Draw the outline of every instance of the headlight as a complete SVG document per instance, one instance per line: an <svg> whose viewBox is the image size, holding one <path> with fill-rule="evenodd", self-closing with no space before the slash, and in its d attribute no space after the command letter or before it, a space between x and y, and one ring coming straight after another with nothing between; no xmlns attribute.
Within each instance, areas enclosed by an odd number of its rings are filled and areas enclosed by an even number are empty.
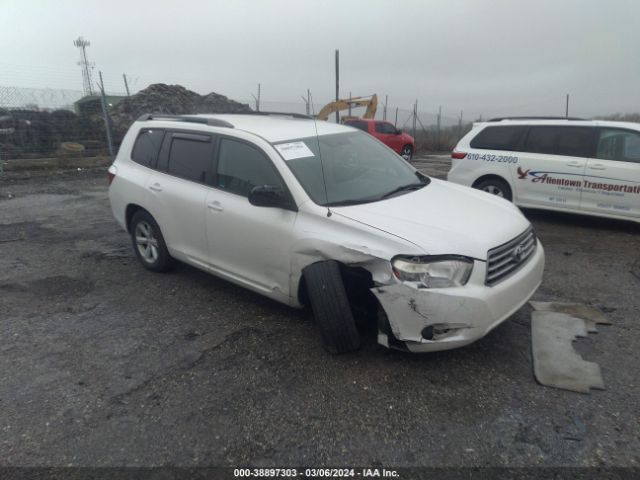
<svg viewBox="0 0 640 480"><path fill-rule="evenodd" d="M439 255L437 256L423 256L415 257L403 256L395 257L392 261L393 270L396 277L402 281L418 283L420 287L429 288L442 288L458 286L462 286L466 284L469 278L473 268L473 260L465 257L459 256Z"/></svg>

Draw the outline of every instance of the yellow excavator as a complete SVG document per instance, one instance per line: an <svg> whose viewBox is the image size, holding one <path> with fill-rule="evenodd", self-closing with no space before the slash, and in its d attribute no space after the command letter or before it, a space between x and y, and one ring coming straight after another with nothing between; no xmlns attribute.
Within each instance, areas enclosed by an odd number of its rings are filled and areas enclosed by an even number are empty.
<svg viewBox="0 0 640 480"><path fill-rule="evenodd" d="M342 99L331 102L324 106L317 115L317 118L323 120L328 120L330 114L338 111L347 110L350 108L361 107L366 107L366 110L362 118L367 119L373 119L375 116L377 108L377 94L366 97L354 97L346 99ZM342 120L356 118L347 116L348 117L342 117Z"/></svg>

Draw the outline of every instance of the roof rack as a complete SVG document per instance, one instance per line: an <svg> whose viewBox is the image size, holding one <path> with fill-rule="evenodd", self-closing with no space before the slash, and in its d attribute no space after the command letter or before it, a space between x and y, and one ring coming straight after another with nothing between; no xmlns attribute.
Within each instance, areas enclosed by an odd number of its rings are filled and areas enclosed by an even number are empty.
<svg viewBox="0 0 640 480"><path fill-rule="evenodd" d="M250 111L248 112L219 112L224 114L243 115L253 115L272 116L270 115L277 116L286 116L299 119L308 119L312 120L314 117L307 115L298 113L288 112L261 111Z"/></svg>
<svg viewBox="0 0 640 480"><path fill-rule="evenodd" d="M234 128L234 125L227 121L220 119L195 116L183 115L164 114L160 113L154 114L147 113L140 116L136 121L161 120L180 121L184 122L204 124L214 126L230 128Z"/></svg>
<svg viewBox="0 0 640 480"><path fill-rule="evenodd" d="M566 120L581 121L587 119L576 117L554 116L517 116L513 117L499 117L493 118L488 120L488 122L497 122L505 120Z"/></svg>

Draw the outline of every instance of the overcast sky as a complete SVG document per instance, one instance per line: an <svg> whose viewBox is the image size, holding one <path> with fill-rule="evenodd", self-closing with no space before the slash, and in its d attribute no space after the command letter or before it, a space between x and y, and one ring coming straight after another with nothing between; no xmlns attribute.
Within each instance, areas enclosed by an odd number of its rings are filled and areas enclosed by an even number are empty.
<svg viewBox="0 0 640 480"><path fill-rule="evenodd" d="M122 72L127 74L136 90L157 82L181 84L200 93L214 91L238 100L248 101L261 82L263 102L298 102L309 87L316 103L323 104L334 97L334 50L340 49L342 94L389 96L389 107L409 108L417 97L420 111L435 112L441 104L445 115L454 117L463 109L466 117L526 114L564 114L565 93L571 93L571 114L582 116L640 110L640 0L471 0L387 1L365 0L320 1L234 0L219 1L111 0L0 0L0 86L13 86L82 89L82 79L73 40L81 35L92 42L87 54L98 70L103 70L108 90L123 91Z"/></svg>

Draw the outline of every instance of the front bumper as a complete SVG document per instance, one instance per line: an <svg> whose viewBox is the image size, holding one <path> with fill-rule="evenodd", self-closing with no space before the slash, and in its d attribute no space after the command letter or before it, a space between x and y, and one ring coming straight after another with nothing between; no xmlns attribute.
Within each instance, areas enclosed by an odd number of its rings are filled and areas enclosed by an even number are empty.
<svg viewBox="0 0 640 480"><path fill-rule="evenodd" d="M388 347L405 348L413 352L427 352L451 349L469 344L483 337L522 307L536 291L542 280L545 258L542 244L538 240L536 251L526 264L509 277L491 287L485 286L486 262L475 261L474 269L468 283L464 287L435 289L418 288L402 283L375 287L371 290L378 299L388 319L388 333L381 329L378 336L378 342Z"/></svg>

